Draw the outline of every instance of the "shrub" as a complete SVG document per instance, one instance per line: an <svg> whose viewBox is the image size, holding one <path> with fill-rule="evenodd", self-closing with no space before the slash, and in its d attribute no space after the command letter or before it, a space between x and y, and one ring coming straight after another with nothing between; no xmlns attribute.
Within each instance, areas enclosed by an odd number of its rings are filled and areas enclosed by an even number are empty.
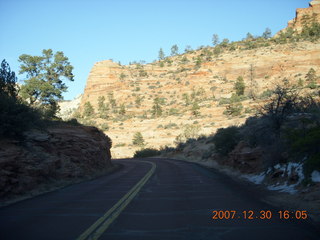
<svg viewBox="0 0 320 240"><path fill-rule="evenodd" d="M175 129L178 129L179 128L177 124L175 123L171 123L171 122L163 127L165 128L163 129L173 129L171 128Z"/></svg>
<svg viewBox="0 0 320 240"><path fill-rule="evenodd" d="M216 150L219 154L227 156L226 155L230 152L231 152L240 140L241 138L238 127L234 126L230 126L232 127L218 129L216 133L213 138L213 143L215 144Z"/></svg>
<svg viewBox="0 0 320 240"><path fill-rule="evenodd" d="M304 165L304 173L307 178L310 178L311 173L315 170L320 170L320 126L316 126L308 129L298 129L292 130L287 133L286 138L289 143L289 145L294 156L300 158L307 157Z"/></svg>
<svg viewBox="0 0 320 240"><path fill-rule="evenodd" d="M144 146L145 144L142 134L140 132L136 132L133 137L133 140L132 141L133 145L140 146Z"/></svg>
<svg viewBox="0 0 320 240"><path fill-rule="evenodd" d="M239 76L237 79L236 83L235 81L234 89L236 90L236 94L239 96L244 95L245 85L244 81L242 76Z"/></svg>
<svg viewBox="0 0 320 240"><path fill-rule="evenodd" d="M151 148L147 148L145 149L139 150L135 152L134 157L135 158L140 158L151 157L160 155L162 153L159 150Z"/></svg>
<svg viewBox="0 0 320 240"><path fill-rule="evenodd" d="M170 115L176 115L174 116L179 115L179 110L175 108L170 108L168 114L168 115L172 116Z"/></svg>
<svg viewBox="0 0 320 240"><path fill-rule="evenodd" d="M240 103L233 103L226 106L226 110L223 113L223 114L228 115L233 117L241 115L241 112L243 108L243 105Z"/></svg>
<svg viewBox="0 0 320 240"><path fill-rule="evenodd" d="M86 102L85 102L84 106L83 115L86 117L92 117L92 116L94 113L94 109L90 102L88 101Z"/></svg>
<svg viewBox="0 0 320 240"><path fill-rule="evenodd" d="M99 128L103 131L105 131L109 130L109 125L106 123L102 123Z"/></svg>
<svg viewBox="0 0 320 240"><path fill-rule="evenodd" d="M199 125L195 125L187 124L185 127L184 132L183 134L186 139L193 138L197 138L199 135L200 130L200 126Z"/></svg>
<svg viewBox="0 0 320 240"><path fill-rule="evenodd" d="M40 114L37 110L31 108L21 103L13 97L8 96L0 93L0 136L7 137L21 137L24 131L26 131L31 128L39 125L41 119Z"/></svg>
<svg viewBox="0 0 320 240"><path fill-rule="evenodd" d="M269 89L265 90L265 91L261 93L260 98L261 99L267 99L271 97L273 93L273 91Z"/></svg>
<svg viewBox="0 0 320 240"><path fill-rule="evenodd" d="M78 126L81 125L76 118L71 118L73 119L69 119L69 120L65 122L67 123L74 126Z"/></svg>

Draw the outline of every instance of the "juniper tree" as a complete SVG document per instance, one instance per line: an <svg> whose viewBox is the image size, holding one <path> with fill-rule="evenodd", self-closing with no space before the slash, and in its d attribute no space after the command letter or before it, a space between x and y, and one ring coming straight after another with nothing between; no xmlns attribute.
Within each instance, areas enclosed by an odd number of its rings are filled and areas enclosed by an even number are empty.
<svg viewBox="0 0 320 240"><path fill-rule="evenodd" d="M236 90L236 94L239 96L244 95L245 85L244 81L242 76L239 76L237 79L236 83L235 81L234 89Z"/></svg>

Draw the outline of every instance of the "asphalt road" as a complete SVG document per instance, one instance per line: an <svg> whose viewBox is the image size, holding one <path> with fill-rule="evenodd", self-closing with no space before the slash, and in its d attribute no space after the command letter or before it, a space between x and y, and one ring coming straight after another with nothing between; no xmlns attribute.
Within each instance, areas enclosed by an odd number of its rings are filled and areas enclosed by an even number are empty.
<svg viewBox="0 0 320 240"><path fill-rule="evenodd" d="M124 166L120 170L112 174L90 181L78 184L11 205L7 207L0 208L0 240L21 239L25 240L76 239L106 239L110 240L123 239L212 239L239 240L244 239L307 240L320 239L320 232L306 220L288 219L280 219L278 211L281 209L275 209L259 200L262 196L254 190L219 173L196 165L178 161L162 159L140 161L132 160L114 160ZM267 212L269 219L259 219ZM289 216L294 218L294 213Z"/></svg>

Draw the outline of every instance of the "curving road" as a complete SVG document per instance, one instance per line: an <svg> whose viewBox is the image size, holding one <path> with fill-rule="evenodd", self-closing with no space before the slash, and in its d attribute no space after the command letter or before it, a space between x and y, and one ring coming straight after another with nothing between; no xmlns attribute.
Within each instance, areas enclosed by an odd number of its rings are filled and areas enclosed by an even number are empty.
<svg viewBox="0 0 320 240"><path fill-rule="evenodd" d="M6 207L0 209L0 239L6 240L15 239L31 240L46 239L107 239L111 240L122 239L217 239L234 240L246 239L307 240L320 239L320 232L306 220L279 219L278 210L259 201L260 195L243 184L235 181L215 171L206 169L196 165L168 159L152 159L141 161L131 159L129 160L114 160L123 166L120 170L112 174L90 181L78 184ZM225 219L228 215L221 215L222 219L213 219L213 211L233 215L233 219ZM260 219L267 210L273 214L267 219Z"/></svg>

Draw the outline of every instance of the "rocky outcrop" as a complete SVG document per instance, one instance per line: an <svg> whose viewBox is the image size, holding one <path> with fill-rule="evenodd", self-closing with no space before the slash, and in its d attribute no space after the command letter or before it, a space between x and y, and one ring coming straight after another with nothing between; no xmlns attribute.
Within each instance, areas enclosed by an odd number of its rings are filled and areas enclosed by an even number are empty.
<svg viewBox="0 0 320 240"><path fill-rule="evenodd" d="M236 169L240 170L241 172L248 173L254 173L262 171L263 167L262 161L262 157L263 153L261 148L252 148L247 145L244 141L240 141L234 149L229 155L229 159L231 162L231 166Z"/></svg>
<svg viewBox="0 0 320 240"><path fill-rule="evenodd" d="M111 145L111 139L94 127L63 125L50 127L46 130L41 131L37 130L26 132L24 140L12 140L4 139L0 140L0 198L5 199L14 198L45 187L47 189L59 182L62 186L77 179L83 179L104 171L112 167L110 151Z"/></svg>
<svg viewBox="0 0 320 240"><path fill-rule="evenodd" d="M304 25L312 22L313 21L320 22L320 1L318 0L314 0L309 3L309 7L307 8L299 8L296 10L296 14L295 18L289 21L288 24L287 28L293 28L291 29L298 31L296 32L301 32L303 28Z"/></svg>
<svg viewBox="0 0 320 240"><path fill-rule="evenodd" d="M79 108L82 97L82 94L81 94L77 96L72 100L66 101L62 101L58 102L59 110L59 111L57 114L57 116L65 120L70 119L78 108Z"/></svg>

